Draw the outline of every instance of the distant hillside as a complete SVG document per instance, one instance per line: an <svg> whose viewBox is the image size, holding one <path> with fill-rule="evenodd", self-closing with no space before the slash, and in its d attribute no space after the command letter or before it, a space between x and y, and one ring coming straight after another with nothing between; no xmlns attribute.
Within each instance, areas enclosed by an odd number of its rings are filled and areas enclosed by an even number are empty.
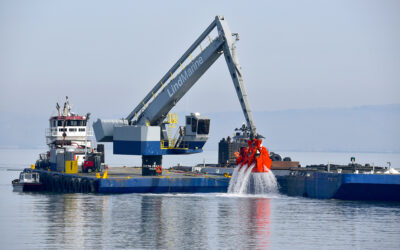
<svg viewBox="0 0 400 250"><path fill-rule="evenodd" d="M312 151L359 152L400 152L400 105L387 105L383 106L367 106L351 108L324 108L293 110L275 111L254 112L254 117L257 127L258 132L266 137L265 144L273 150L278 151ZM239 112L233 113L219 113L207 114L212 120L211 137L207 145L207 149L216 149L216 145L221 138L232 134L235 127L239 127L244 120L243 115Z"/></svg>
<svg viewBox="0 0 400 250"><path fill-rule="evenodd" d="M275 111L254 112L254 117L259 133L266 137L265 143L271 150L278 151L329 151L344 152L348 151L365 152L400 152L400 105L387 105L383 106L366 106L351 108L323 108ZM0 116L0 148L14 147L25 148L36 148L45 147L44 131L48 124L48 114L22 115L3 112ZM211 118L211 130L210 138L206 145L204 150L216 150L218 142L222 137L231 136L235 127L240 127L244 120L243 114L239 112L217 113L202 114ZM184 122L184 114L178 114L180 123Z"/></svg>

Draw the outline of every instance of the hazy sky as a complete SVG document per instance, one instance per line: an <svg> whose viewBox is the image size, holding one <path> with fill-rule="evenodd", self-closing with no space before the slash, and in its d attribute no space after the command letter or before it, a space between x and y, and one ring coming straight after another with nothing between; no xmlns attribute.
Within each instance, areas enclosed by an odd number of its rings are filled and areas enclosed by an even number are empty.
<svg viewBox="0 0 400 250"><path fill-rule="evenodd" d="M111 118L125 117L138 103L209 24L216 14L224 15L232 31L240 33L240 40L237 45L251 106L256 111L317 107L343 107L367 105L400 103L400 1L261 1L127 1L0 1L0 112L19 114L50 113L55 110L55 101L62 102L65 95L69 96L77 111L82 113L89 111L96 117ZM223 57L221 57L182 100L175 111L198 111L202 113L221 111L241 110Z"/></svg>

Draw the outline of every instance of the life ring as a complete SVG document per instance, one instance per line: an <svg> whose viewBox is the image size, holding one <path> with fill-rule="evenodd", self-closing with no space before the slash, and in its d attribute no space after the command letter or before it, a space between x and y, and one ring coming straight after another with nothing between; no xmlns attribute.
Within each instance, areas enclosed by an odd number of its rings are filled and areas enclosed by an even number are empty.
<svg viewBox="0 0 400 250"><path fill-rule="evenodd" d="M157 174L161 174L162 172L162 167L161 166L157 166L156 168L156 172Z"/></svg>

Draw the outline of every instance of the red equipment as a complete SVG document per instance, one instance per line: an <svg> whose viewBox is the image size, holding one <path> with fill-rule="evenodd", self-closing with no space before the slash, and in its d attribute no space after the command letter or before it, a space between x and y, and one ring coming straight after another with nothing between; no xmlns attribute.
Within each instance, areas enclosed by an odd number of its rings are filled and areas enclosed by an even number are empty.
<svg viewBox="0 0 400 250"><path fill-rule="evenodd" d="M156 167L156 173L158 174L162 174L162 172L163 170L161 165L160 165Z"/></svg>
<svg viewBox="0 0 400 250"><path fill-rule="evenodd" d="M84 160L83 168L83 172L89 172L90 170L93 171L94 166L94 162L92 161L87 161L89 160L85 161Z"/></svg>
<svg viewBox="0 0 400 250"><path fill-rule="evenodd" d="M258 139L248 140L248 147L242 147L237 157L236 162L237 165L249 167L253 164L256 164L252 171L253 172L267 172L271 169L271 165L272 161L269 156L269 152L265 147L261 146L261 140Z"/></svg>

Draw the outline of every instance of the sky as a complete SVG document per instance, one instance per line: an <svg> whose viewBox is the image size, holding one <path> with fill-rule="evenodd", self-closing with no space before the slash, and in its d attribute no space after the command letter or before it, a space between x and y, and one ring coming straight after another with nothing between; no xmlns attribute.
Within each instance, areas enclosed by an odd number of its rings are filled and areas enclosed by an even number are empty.
<svg viewBox="0 0 400 250"><path fill-rule="evenodd" d="M69 96L75 111L82 113L91 112L93 118L125 118L218 14L225 16L231 30L240 34L240 41L236 44L251 108L256 112L316 108L337 108L376 105L400 104L400 1L343 0L333 1L126 1L10 1L0 0L0 116L9 116L31 117L37 114L47 117L55 111L55 102L62 103L65 96ZM241 110L224 58L220 57L216 62L178 104L173 111L190 113L231 112Z"/></svg>

